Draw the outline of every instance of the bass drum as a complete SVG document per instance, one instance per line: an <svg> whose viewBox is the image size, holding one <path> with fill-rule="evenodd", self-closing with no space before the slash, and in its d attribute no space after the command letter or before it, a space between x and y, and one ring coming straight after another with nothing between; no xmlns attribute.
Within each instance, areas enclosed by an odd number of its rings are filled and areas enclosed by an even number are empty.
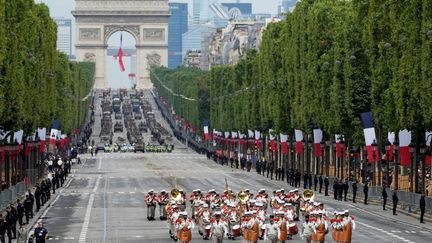
<svg viewBox="0 0 432 243"><path fill-rule="evenodd" d="M205 225L205 236L208 236L206 237L210 236L211 225L207 225L206 227Z"/></svg>
<svg viewBox="0 0 432 243"><path fill-rule="evenodd" d="M294 235L298 234L298 227L296 223L292 223L288 224L288 231L290 235Z"/></svg>
<svg viewBox="0 0 432 243"><path fill-rule="evenodd" d="M241 229L239 225L234 225L232 228L233 232L233 236L236 237L240 237L241 235Z"/></svg>

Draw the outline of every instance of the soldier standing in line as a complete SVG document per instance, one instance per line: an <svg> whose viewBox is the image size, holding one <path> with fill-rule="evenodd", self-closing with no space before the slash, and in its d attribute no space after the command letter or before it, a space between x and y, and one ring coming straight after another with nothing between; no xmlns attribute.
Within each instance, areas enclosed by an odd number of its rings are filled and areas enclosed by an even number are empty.
<svg viewBox="0 0 432 243"><path fill-rule="evenodd" d="M328 192L329 182L328 176L326 176L325 180L324 178L325 192L325 196L329 196Z"/></svg>
<svg viewBox="0 0 432 243"><path fill-rule="evenodd" d="M348 179L349 178L345 179L343 186L344 197L344 201L347 201L347 195L349 188Z"/></svg>
<svg viewBox="0 0 432 243"><path fill-rule="evenodd" d="M50 198L51 183L50 179L46 179L46 181L45 186L46 184L45 191L47 202Z"/></svg>
<svg viewBox="0 0 432 243"><path fill-rule="evenodd" d="M11 209L9 206L6 208L7 214L5 218L5 221L6 231L8 238L8 242L11 243L12 241L12 230L13 224L15 220L14 221L14 216L12 212L11 213ZM15 226L16 228L16 223Z"/></svg>
<svg viewBox="0 0 432 243"><path fill-rule="evenodd" d="M384 212L386 209L386 204L388 196L387 192L386 191L386 187L384 183L382 190L383 207Z"/></svg>
<svg viewBox="0 0 432 243"><path fill-rule="evenodd" d="M339 199L338 198L338 178L335 178L333 185L334 197L335 200Z"/></svg>
<svg viewBox="0 0 432 243"><path fill-rule="evenodd" d="M37 213L40 209L40 206L41 192L39 185L36 185L35 193L34 193L36 205L36 211Z"/></svg>
<svg viewBox="0 0 432 243"><path fill-rule="evenodd" d="M392 198L393 204L393 215L397 215L396 212L397 205L398 203L398 199L399 201L397 194L397 187L394 191Z"/></svg>
<svg viewBox="0 0 432 243"><path fill-rule="evenodd" d="M320 175L319 178L319 193L321 194L322 191L323 181L322 175Z"/></svg>
<svg viewBox="0 0 432 243"><path fill-rule="evenodd" d="M17 210L13 205L11 202L10 206L12 215L13 215L12 228L13 239L16 239L17 237L17 231L16 224L18 219L18 215Z"/></svg>
<svg viewBox="0 0 432 243"><path fill-rule="evenodd" d="M316 173L314 176L314 191L317 191L318 179L318 177Z"/></svg>
<svg viewBox="0 0 432 243"><path fill-rule="evenodd" d="M425 205L426 207L425 203L426 205L425 199L425 195L422 195L419 203L420 205L421 214L420 217L420 223L424 223Z"/></svg>
<svg viewBox="0 0 432 243"><path fill-rule="evenodd" d="M270 179L273 180L274 166L275 168L275 162L273 159L270 165L271 166L270 169Z"/></svg>
<svg viewBox="0 0 432 243"><path fill-rule="evenodd" d="M5 222L2 214L0 214L0 239L1 243L5 243L5 238L6 228L6 224Z"/></svg>
<svg viewBox="0 0 432 243"><path fill-rule="evenodd" d="M19 201L21 200L17 199L17 218L20 226L21 225L23 224L23 219L22 221L24 214L25 210L23 204Z"/></svg>
<svg viewBox="0 0 432 243"><path fill-rule="evenodd" d="M353 203L356 203L357 186L357 182L355 179L352 185L353 195Z"/></svg>
<svg viewBox="0 0 432 243"><path fill-rule="evenodd" d="M33 206L32 202L28 194L27 193L26 198L24 202L24 207L26 220L26 224L30 223L29 222L30 215L32 214L32 210Z"/></svg>
<svg viewBox="0 0 432 243"><path fill-rule="evenodd" d="M366 181L363 189L364 195L364 203L365 205L369 204L367 203L368 197L369 183L370 182Z"/></svg>
<svg viewBox="0 0 432 243"><path fill-rule="evenodd" d="M53 194L55 194L55 191L57 182L57 178L55 174L54 174L52 178L52 182L51 180L52 186Z"/></svg>
<svg viewBox="0 0 432 243"><path fill-rule="evenodd" d="M28 193L31 204L30 217L31 218L33 218L33 212L34 200L34 196L31 192L29 188Z"/></svg>

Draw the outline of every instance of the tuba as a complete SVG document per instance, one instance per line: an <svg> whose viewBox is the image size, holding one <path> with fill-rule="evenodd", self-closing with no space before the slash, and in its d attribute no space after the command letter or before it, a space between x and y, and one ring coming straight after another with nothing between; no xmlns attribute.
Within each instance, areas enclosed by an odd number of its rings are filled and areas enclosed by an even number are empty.
<svg viewBox="0 0 432 243"><path fill-rule="evenodd" d="M314 191L307 189L308 190L304 190L303 194L302 194L304 202L305 201L313 200L315 196L315 195Z"/></svg>
<svg viewBox="0 0 432 243"><path fill-rule="evenodd" d="M241 191L238 193L238 197L241 203L244 204L249 200L249 194L243 191Z"/></svg>
<svg viewBox="0 0 432 243"><path fill-rule="evenodd" d="M170 194L171 200L178 201L182 198L182 196L180 192L177 188L173 188L170 192Z"/></svg>

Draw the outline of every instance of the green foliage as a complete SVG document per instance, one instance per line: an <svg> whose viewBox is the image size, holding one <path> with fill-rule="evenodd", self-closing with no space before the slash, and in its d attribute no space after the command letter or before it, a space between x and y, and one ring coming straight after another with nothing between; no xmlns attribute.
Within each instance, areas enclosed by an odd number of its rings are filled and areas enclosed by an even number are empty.
<svg viewBox="0 0 432 243"><path fill-rule="evenodd" d="M364 139L358 113L369 111L373 112L376 127L382 136L388 130L396 131L407 128L418 134L432 127L432 0L413 0L409 1L389 0L361 0L345 1L323 0L306 0L298 3L294 11L286 15L286 19L279 23L269 25L265 30L259 51L250 51L246 57L234 66L213 67L207 78L210 95L209 111L212 128L223 131L232 130L260 129L266 131L270 126L277 132L292 134L295 127L311 134L313 128L322 127L329 139L336 133L343 133L350 144L363 144Z"/></svg>
<svg viewBox="0 0 432 243"><path fill-rule="evenodd" d="M23 129L27 132L31 132L38 127L48 127L53 119L60 119L62 124L62 132L69 133L83 122L89 101L81 101L90 91L93 84L94 74L94 63L80 63L70 62L67 56L56 51L57 26L50 16L48 7L43 4L35 4L33 0L22 0L10 1L0 0L0 124L8 130L14 130Z"/></svg>
<svg viewBox="0 0 432 243"><path fill-rule="evenodd" d="M184 118L190 122L194 128L202 130L204 121L209 121L209 89L207 79L209 73L196 68L180 68L176 70L172 70L164 67L153 67L150 73L150 77L155 87L159 90L159 94L171 105L176 114Z"/></svg>

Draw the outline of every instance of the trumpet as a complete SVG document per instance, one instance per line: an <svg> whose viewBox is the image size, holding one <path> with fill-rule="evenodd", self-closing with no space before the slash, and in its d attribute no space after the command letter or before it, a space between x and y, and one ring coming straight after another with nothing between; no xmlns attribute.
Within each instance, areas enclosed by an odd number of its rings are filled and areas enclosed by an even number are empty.
<svg viewBox="0 0 432 243"><path fill-rule="evenodd" d="M244 204L249 200L249 194L243 191L241 191L238 193L238 197L241 203Z"/></svg>

